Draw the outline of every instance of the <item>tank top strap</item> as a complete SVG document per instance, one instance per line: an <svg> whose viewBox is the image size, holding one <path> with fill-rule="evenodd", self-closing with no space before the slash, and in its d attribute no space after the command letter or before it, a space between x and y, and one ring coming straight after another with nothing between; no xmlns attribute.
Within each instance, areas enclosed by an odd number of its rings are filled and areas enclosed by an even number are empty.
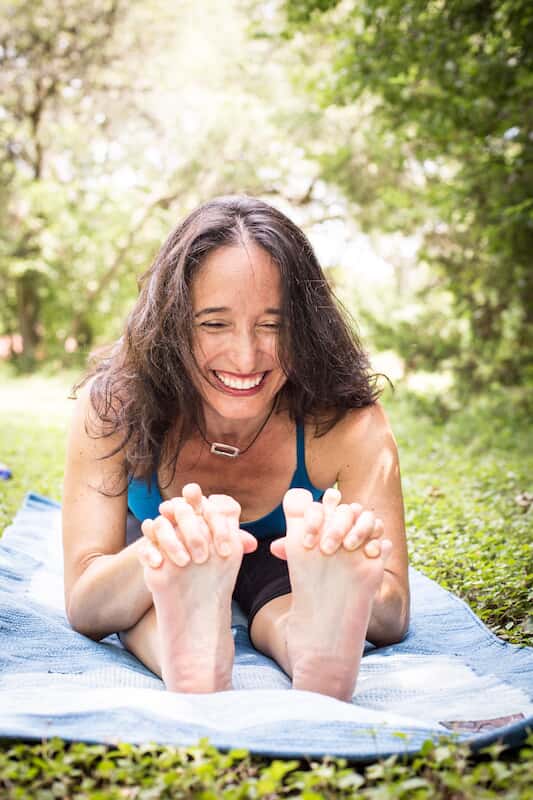
<svg viewBox="0 0 533 800"><path fill-rule="evenodd" d="M291 488L297 487L309 489L314 495L321 493L321 490L317 490L312 484L307 471L305 457L305 427L303 421L298 419L296 424L297 456L297 462L296 467L291 484Z"/></svg>
<svg viewBox="0 0 533 800"><path fill-rule="evenodd" d="M297 419L297 470L305 469L305 428L303 423L301 419Z"/></svg>

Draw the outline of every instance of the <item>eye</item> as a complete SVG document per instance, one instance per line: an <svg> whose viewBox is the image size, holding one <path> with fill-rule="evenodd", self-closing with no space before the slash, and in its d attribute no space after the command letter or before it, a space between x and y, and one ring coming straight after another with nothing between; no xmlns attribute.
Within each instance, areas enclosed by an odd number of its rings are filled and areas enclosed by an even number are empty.
<svg viewBox="0 0 533 800"><path fill-rule="evenodd" d="M208 329L220 329L226 327L226 323L220 322L202 322L204 323L200 323L199 327L200 327Z"/></svg>
<svg viewBox="0 0 533 800"><path fill-rule="evenodd" d="M278 330L282 327L280 322L266 322L261 324L261 327L268 330Z"/></svg>

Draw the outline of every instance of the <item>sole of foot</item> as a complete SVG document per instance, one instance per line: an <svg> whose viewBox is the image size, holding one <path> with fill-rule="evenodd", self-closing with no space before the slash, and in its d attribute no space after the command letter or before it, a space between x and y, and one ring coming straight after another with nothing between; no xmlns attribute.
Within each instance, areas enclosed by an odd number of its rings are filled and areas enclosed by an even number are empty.
<svg viewBox="0 0 533 800"><path fill-rule="evenodd" d="M354 692L374 597L382 583L385 565L391 546L390 540L374 540L371 549L375 556L370 558L362 548L350 552L342 547L334 555L325 555L317 545L312 549L304 548L303 541L305 529L304 515L313 502L312 494L305 489L291 489L285 496L283 505L287 523L286 553L292 589L292 603L287 625L287 649L292 671L293 688L319 692L350 702Z"/></svg>
<svg viewBox="0 0 533 800"><path fill-rule="evenodd" d="M163 543L170 536L178 536L183 544L186 538L183 533L195 525L201 530L206 544L207 558L200 563L191 560L183 566L178 566L166 554L161 565L155 568L143 561L145 583L152 594L157 621L162 676L167 690L194 693L204 693L231 689L231 677L234 655L234 644L231 629L231 599L243 553L243 544L238 532L238 520L240 509L229 512L227 502L232 499L219 496L206 508L205 518L200 518L187 503L177 507L176 526L164 517L159 517L154 523L154 535ZM215 525L228 525L231 532L231 553L223 557L216 552L213 540Z"/></svg>

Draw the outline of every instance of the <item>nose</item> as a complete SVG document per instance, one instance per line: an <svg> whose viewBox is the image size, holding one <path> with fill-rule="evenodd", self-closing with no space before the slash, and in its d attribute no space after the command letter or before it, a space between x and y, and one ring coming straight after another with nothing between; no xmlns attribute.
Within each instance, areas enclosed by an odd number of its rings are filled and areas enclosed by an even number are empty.
<svg viewBox="0 0 533 800"><path fill-rule="evenodd" d="M248 374L258 370L257 358L259 349L257 336L255 330L243 329L235 331L232 356L232 360L235 365L235 371L245 374Z"/></svg>

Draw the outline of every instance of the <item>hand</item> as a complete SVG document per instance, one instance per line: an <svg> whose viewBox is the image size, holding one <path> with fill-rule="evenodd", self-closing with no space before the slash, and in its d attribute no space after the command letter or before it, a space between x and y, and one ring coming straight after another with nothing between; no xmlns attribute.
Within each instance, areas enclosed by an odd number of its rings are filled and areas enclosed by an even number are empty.
<svg viewBox="0 0 533 800"><path fill-rule="evenodd" d="M305 530L303 543L305 548L312 549L318 544L325 555L333 555L341 546L350 551L363 547L366 555L371 558L379 556L382 550L378 541L384 534L383 522L370 511L364 509L360 503L342 504L340 492L334 488L326 489L322 502L314 502L307 509L304 516ZM272 542L271 551L278 558L286 559L285 544L285 536Z"/></svg>
<svg viewBox="0 0 533 800"><path fill-rule="evenodd" d="M249 533L239 529L240 505L228 495L212 495L208 498L204 497L198 484L188 484L183 489L182 496L161 503L159 509L162 514L154 520L145 520L141 526L145 540L143 547L143 552L149 565L156 568L163 563L163 554L179 566L184 566L192 559L196 563L204 563L209 555L209 543L212 542L219 556L228 557L231 553L236 540L243 553L253 552L257 547L257 540Z"/></svg>

